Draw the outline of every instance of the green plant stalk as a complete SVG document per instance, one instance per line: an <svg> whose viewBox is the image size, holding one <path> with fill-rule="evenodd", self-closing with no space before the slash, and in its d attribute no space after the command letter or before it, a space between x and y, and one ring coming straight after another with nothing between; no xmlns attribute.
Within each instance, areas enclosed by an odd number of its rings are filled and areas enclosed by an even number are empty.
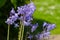
<svg viewBox="0 0 60 40"><path fill-rule="evenodd" d="M9 35L10 25L8 25L8 29L7 36L7 40L9 40Z"/></svg>
<svg viewBox="0 0 60 40"><path fill-rule="evenodd" d="M22 35L21 40L23 40L24 32L24 22L23 22L25 18L24 19L24 14L23 16L23 20L21 21L22 29Z"/></svg>
<svg viewBox="0 0 60 40"><path fill-rule="evenodd" d="M21 35L22 29L21 20L20 23L21 26L19 26L19 31L18 36L18 40L21 40Z"/></svg>
<svg viewBox="0 0 60 40"><path fill-rule="evenodd" d="M21 40L23 40L24 30L24 24L22 22L22 36Z"/></svg>

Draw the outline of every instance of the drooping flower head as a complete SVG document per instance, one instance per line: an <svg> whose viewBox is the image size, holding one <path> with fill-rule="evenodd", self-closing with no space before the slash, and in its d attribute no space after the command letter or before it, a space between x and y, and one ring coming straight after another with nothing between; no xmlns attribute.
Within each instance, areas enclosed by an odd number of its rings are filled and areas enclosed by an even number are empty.
<svg viewBox="0 0 60 40"><path fill-rule="evenodd" d="M11 25L18 19L18 15L19 14L15 13L15 11L13 7L11 11L10 10L10 14L9 18L4 22Z"/></svg>
<svg viewBox="0 0 60 40"><path fill-rule="evenodd" d="M10 12L10 16L13 16L15 13L15 11L13 7L12 10Z"/></svg>
<svg viewBox="0 0 60 40"><path fill-rule="evenodd" d="M34 32L38 26L38 23L37 23L33 25L32 24L31 32Z"/></svg>
<svg viewBox="0 0 60 40"><path fill-rule="evenodd" d="M55 28L57 26L54 24L49 24L47 28L47 31L49 31Z"/></svg>
<svg viewBox="0 0 60 40"><path fill-rule="evenodd" d="M55 24L51 24L44 22L43 24L43 28L44 26L47 30L48 31L49 31L55 28L57 26Z"/></svg>

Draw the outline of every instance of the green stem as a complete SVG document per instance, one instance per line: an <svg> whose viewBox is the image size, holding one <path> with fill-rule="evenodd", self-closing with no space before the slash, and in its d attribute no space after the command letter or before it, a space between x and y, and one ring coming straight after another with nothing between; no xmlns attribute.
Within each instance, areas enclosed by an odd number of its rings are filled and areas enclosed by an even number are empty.
<svg viewBox="0 0 60 40"><path fill-rule="evenodd" d="M18 40L21 40L21 36L22 26L23 25L19 26L19 31L18 36ZM21 22L20 23L21 25Z"/></svg>
<svg viewBox="0 0 60 40"><path fill-rule="evenodd" d="M23 40L24 30L24 26L22 22L22 36L21 40Z"/></svg>
<svg viewBox="0 0 60 40"><path fill-rule="evenodd" d="M10 25L8 25L8 29L7 36L7 40L9 40L9 35Z"/></svg>
<svg viewBox="0 0 60 40"><path fill-rule="evenodd" d="M22 27L19 27L19 31L18 40L23 40L24 30L24 22L23 24L24 19L23 22L21 19L20 22L20 26Z"/></svg>

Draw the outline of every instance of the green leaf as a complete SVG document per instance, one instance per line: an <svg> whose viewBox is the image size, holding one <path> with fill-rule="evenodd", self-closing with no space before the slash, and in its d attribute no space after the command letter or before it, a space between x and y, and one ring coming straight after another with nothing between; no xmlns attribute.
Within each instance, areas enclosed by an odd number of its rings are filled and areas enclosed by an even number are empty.
<svg viewBox="0 0 60 40"><path fill-rule="evenodd" d="M2 5L3 7L6 2L6 0L0 0L0 7L1 9Z"/></svg>
<svg viewBox="0 0 60 40"><path fill-rule="evenodd" d="M11 0L11 2L14 6L16 9L17 5L17 0Z"/></svg>

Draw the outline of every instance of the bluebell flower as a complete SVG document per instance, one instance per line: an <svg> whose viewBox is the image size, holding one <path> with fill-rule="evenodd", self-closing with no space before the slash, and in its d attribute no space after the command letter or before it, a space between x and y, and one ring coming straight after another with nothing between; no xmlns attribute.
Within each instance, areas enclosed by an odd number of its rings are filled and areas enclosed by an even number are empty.
<svg viewBox="0 0 60 40"><path fill-rule="evenodd" d="M12 19L8 18L6 22L5 20L5 23L10 24L12 25L14 22Z"/></svg>
<svg viewBox="0 0 60 40"><path fill-rule="evenodd" d="M44 27L48 30L45 31L49 31L55 28L57 26L55 24L51 24L44 22L43 27Z"/></svg>
<svg viewBox="0 0 60 40"><path fill-rule="evenodd" d="M28 26L32 23L30 22L26 21L28 22L24 21L24 26Z"/></svg>
<svg viewBox="0 0 60 40"><path fill-rule="evenodd" d="M30 7L33 12L36 8L33 2L32 1L29 5L28 3L29 9Z"/></svg>
<svg viewBox="0 0 60 40"><path fill-rule="evenodd" d="M33 37L34 36L30 35L27 37L31 40Z"/></svg>
<svg viewBox="0 0 60 40"><path fill-rule="evenodd" d="M24 18L25 17L21 16L17 18L19 19L17 20L22 20L22 22Z"/></svg>
<svg viewBox="0 0 60 40"><path fill-rule="evenodd" d="M51 25L52 29L53 29L57 26L54 24Z"/></svg>
<svg viewBox="0 0 60 40"><path fill-rule="evenodd" d="M45 40L49 39L50 33L48 30L47 32L45 32L43 33L43 37Z"/></svg>
<svg viewBox="0 0 60 40"><path fill-rule="evenodd" d="M45 33L40 33L35 35L35 37L39 40L43 40L41 39L48 38L50 36L50 32L43 32Z"/></svg>
<svg viewBox="0 0 60 40"><path fill-rule="evenodd" d="M57 26L54 24L49 24L47 27L47 31L49 31L55 28Z"/></svg>
<svg viewBox="0 0 60 40"><path fill-rule="evenodd" d="M50 36L50 32L45 32L43 33L44 37L49 37Z"/></svg>
<svg viewBox="0 0 60 40"><path fill-rule="evenodd" d="M14 15L15 13L15 11L13 7L12 10L10 12L10 16Z"/></svg>
<svg viewBox="0 0 60 40"><path fill-rule="evenodd" d="M42 40L43 38L43 34L36 34L35 36L38 40Z"/></svg>
<svg viewBox="0 0 60 40"><path fill-rule="evenodd" d="M47 25L47 23L45 21L43 24L43 27Z"/></svg>
<svg viewBox="0 0 60 40"><path fill-rule="evenodd" d="M22 7L16 7L18 8L17 11L19 15L22 14L24 14L23 9Z"/></svg>
<svg viewBox="0 0 60 40"><path fill-rule="evenodd" d="M16 16L12 16L11 18L14 22L15 20L16 22L17 18Z"/></svg>
<svg viewBox="0 0 60 40"><path fill-rule="evenodd" d="M14 23L14 27L19 27L19 24L18 23Z"/></svg>
<svg viewBox="0 0 60 40"><path fill-rule="evenodd" d="M13 25L12 24L17 20L18 16L16 13L15 15L11 16L6 20L8 21L5 21L5 23Z"/></svg>
<svg viewBox="0 0 60 40"><path fill-rule="evenodd" d="M31 32L34 32L38 26L38 23L37 23L33 25L32 24Z"/></svg>
<svg viewBox="0 0 60 40"><path fill-rule="evenodd" d="M27 21L32 21L34 19L30 16L26 16L25 19Z"/></svg>

